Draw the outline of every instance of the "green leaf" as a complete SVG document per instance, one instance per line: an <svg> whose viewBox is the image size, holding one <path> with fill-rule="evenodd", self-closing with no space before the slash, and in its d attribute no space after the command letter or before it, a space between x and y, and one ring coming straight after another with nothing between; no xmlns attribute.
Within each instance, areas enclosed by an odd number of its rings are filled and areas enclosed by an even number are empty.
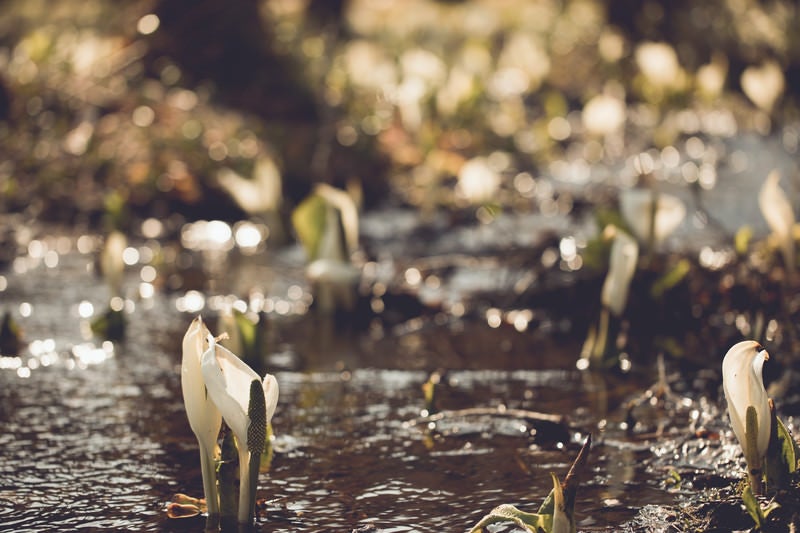
<svg viewBox="0 0 800 533"><path fill-rule="evenodd" d="M664 294L666 292L680 283L690 271L691 266L689 261L685 258L680 260L677 264L653 284L650 291L651 295L654 299L660 299Z"/></svg>
<svg viewBox="0 0 800 533"><path fill-rule="evenodd" d="M794 473L797 469L797 463L798 455L800 455L800 448L788 429L784 424L780 418L776 417L778 438L781 440L781 453L789 473Z"/></svg>
<svg viewBox="0 0 800 533"><path fill-rule="evenodd" d="M738 255L743 256L747 253L748 247L753 235L752 227L744 224L736 233L734 239L735 250Z"/></svg>
<svg viewBox="0 0 800 533"><path fill-rule="evenodd" d="M504 504L494 508L489 514L485 516L471 529L469 533L481 533L486 526L496 523L511 522L521 528L534 533L552 533L556 505L560 505L565 519L570 525L570 529L574 532L574 510L575 496L580 478L586 468L588 456L591 445L591 435L588 436L565 478L562 485L555 475L551 474L554 486L540 507L537 513L530 513L524 512L509 504Z"/></svg>
<svg viewBox="0 0 800 533"><path fill-rule="evenodd" d="M538 510L538 514L545 514L552 515L554 511L555 501L555 492L552 488Z"/></svg>
<svg viewBox="0 0 800 533"><path fill-rule="evenodd" d="M104 339L114 341L120 341L124 339L127 325L126 318L124 312L120 310L114 310L109 307L105 312L96 319L90 323L90 328L94 334Z"/></svg>
<svg viewBox="0 0 800 533"><path fill-rule="evenodd" d="M765 517L759 504L750 486L746 485L742 493L742 498L745 508L755 523L757 529L761 529L765 521Z"/></svg>
<svg viewBox="0 0 800 533"><path fill-rule="evenodd" d="M238 467L238 454L234 437L233 432L226 427L223 438L221 448L221 455L218 470L219 495L220 501L220 516L222 521L226 523L236 523L237 511L239 495L239 486L237 473Z"/></svg>
<svg viewBox="0 0 800 533"><path fill-rule="evenodd" d="M304 200L296 207L292 213L291 218L292 223L298 238L305 250L309 261L317 260L318 249L325 229L328 205L325 200L318 195L313 194Z"/></svg>
<svg viewBox="0 0 800 533"><path fill-rule="evenodd" d="M543 516L535 513L529 513L521 511L512 505L508 504L504 504L494 508L487 516L486 514L470 531L470 533L479 533L483 532L485 527L492 524L497 523L511 522L523 529L535 533L539 533L540 528L547 531Z"/></svg>
<svg viewBox="0 0 800 533"><path fill-rule="evenodd" d="M235 324L240 336L243 352L239 354L242 359L246 361L252 366L257 365L261 360L261 356L264 349L264 328L262 320L266 320L266 315L262 315L255 322L249 318L246 314L234 309L233 314Z"/></svg>
<svg viewBox="0 0 800 533"><path fill-rule="evenodd" d="M797 470L798 446L788 429L776 415L773 400L769 400L771 416L771 436L765 459L765 473L768 489L775 490L789 487L791 480L791 474Z"/></svg>
<svg viewBox="0 0 800 533"><path fill-rule="evenodd" d="M22 337L20 329L17 323L12 316L10 312L6 311L3 316L2 323L0 326L0 354L8 356L13 356L18 355L22 347Z"/></svg>

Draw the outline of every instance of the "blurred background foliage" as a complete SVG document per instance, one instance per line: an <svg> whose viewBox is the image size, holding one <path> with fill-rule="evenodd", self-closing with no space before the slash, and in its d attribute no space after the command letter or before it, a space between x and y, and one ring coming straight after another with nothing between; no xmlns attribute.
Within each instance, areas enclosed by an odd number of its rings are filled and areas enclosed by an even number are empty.
<svg viewBox="0 0 800 533"><path fill-rule="evenodd" d="M285 216L319 181L359 191L363 207L405 203L425 210L488 203L488 216L496 209L551 209L553 198L532 190L533 176L548 174L582 185L591 168L616 168L632 154L669 147L689 135L729 137L745 131L767 136L797 121L800 54L797 5L791 1L717 0L702 2L655 0L450 0L240 0L143 0L121 3L108 0L4 0L0 12L0 208L35 219L126 228L129 215L237 220L245 214L220 183L219 172L229 170L249 178L259 160L273 158L281 172ZM631 184L639 177L631 171L605 177ZM797 135L783 144L794 154Z"/></svg>

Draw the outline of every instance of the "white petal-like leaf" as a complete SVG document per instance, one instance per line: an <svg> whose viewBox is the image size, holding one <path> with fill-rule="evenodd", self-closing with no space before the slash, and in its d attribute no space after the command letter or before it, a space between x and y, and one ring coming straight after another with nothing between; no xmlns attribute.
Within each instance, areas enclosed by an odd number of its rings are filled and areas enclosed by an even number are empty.
<svg viewBox="0 0 800 533"><path fill-rule="evenodd" d="M757 448L758 457L763 458L766 452L770 437L770 412L767 393L764 386L762 376L763 364L769 357L768 353L756 342L751 340L737 343L727 353L723 361L722 369L723 375L723 387L728 407L730 420L733 430L747 456L745 432L746 423L745 418L748 406L753 406L756 410L758 420L757 443Z"/></svg>

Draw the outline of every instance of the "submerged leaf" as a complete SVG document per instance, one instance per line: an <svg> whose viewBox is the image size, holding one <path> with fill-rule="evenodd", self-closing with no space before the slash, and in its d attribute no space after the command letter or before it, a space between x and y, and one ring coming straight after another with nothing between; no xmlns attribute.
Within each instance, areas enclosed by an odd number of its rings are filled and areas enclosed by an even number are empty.
<svg viewBox="0 0 800 533"><path fill-rule="evenodd" d="M174 502L170 502L167 506L166 511L167 517L171 519L176 519L191 518L201 514L201 510L197 506L190 504L183 504Z"/></svg>
<svg viewBox="0 0 800 533"><path fill-rule="evenodd" d="M547 530L544 521L544 517L540 514L524 512L509 504L504 504L494 508L487 516L486 514L470 531L470 533L479 533L483 532L485 527L497 523L511 522L523 529L535 533L539 533L540 528Z"/></svg>
<svg viewBox="0 0 800 533"><path fill-rule="evenodd" d="M554 486L540 507L537 513L526 513L509 504L504 504L494 508L489 514L485 516L471 529L469 533L481 533L486 526L496 523L511 522L523 529L536 533L543 531L547 533L570 533L575 531L574 510L575 497L580 477L586 468L587 461L591 443L591 435L589 435L577 456L565 478L563 483L559 483L557 477L551 473Z"/></svg>

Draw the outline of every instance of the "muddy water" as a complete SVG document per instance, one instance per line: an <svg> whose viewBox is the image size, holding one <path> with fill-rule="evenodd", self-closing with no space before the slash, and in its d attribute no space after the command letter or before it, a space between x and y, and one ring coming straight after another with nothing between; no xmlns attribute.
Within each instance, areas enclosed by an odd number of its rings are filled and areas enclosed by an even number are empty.
<svg viewBox="0 0 800 533"><path fill-rule="evenodd" d="M605 375L575 371L578 341L504 325L496 329L475 318L419 318L381 331L343 331L307 313L289 314L268 313L270 331L267 362L280 383L281 397L273 423L276 434L271 472L260 479L258 531L371 531L466 531L497 504L510 503L533 512L550 489L549 471L564 475L586 433L592 430L597 442L591 456L592 473L580 488L576 510L580 531L616 531L629 527L641 507L674 504L676 491L666 485L670 463L659 464L650 439L626 436L620 425L625 418L623 403L644 390L654 379L651 374ZM3 271L2 305L23 327L26 346L19 357L3 357L0 375L0 529L14 531L92 530L201 531L204 519L169 520L164 506L176 491L201 496L202 486L196 443L184 415L179 384L180 337L196 312L213 318L213 310L181 312L183 292L132 295L128 304L126 340L112 344L87 334L87 301L98 315L108 297L108 288L91 272L92 254L77 251L75 235L45 246L61 249L57 262L35 247ZM445 369L437 405L447 416L434 423L420 417L425 406L420 387L432 370ZM570 431L563 433L538 429L516 409L568 416ZM683 441L691 434L689 409L671 423ZM140 264L130 267L126 284L138 291ZM287 287L275 281L271 293L283 293Z"/></svg>

